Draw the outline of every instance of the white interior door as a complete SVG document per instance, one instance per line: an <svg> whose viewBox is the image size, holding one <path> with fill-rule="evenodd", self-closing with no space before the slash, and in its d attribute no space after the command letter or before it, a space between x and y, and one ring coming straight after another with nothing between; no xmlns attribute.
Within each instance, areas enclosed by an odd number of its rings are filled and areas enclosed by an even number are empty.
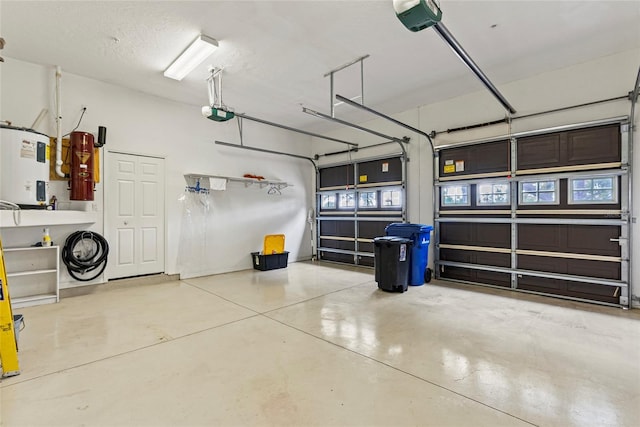
<svg viewBox="0 0 640 427"><path fill-rule="evenodd" d="M107 152L105 175L107 179L105 191L106 233L110 247L109 264L107 274L108 279L120 278L164 272L165 245L164 236L165 225L164 186L164 159L159 158L113 152Z"/></svg>

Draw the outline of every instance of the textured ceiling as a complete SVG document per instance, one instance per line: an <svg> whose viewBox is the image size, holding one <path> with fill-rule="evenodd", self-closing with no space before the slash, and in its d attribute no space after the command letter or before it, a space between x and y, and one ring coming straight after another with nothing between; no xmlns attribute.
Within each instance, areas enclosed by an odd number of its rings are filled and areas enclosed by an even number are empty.
<svg viewBox="0 0 640 427"><path fill-rule="evenodd" d="M313 130L327 130L318 119L301 113L301 105L327 113L329 109L329 80L323 74L363 55L371 55L364 62L365 104L389 114L483 89L479 82L431 28L415 34L405 29L395 16L391 1L166 1L1 1L0 5L1 35L7 43L2 56L47 65L60 65L65 71L197 106L208 104L205 79L208 65L224 67L223 100L231 108L250 115ZM443 22L498 88L505 83L640 46L640 1L442 1ZM166 78L161 73L200 32L216 38L221 46L202 65L180 83ZM351 67L336 74L336 92L351 97L360 93L360 67ZM337 116L356 121L369 117L347 106L339 106Z"/></svg>

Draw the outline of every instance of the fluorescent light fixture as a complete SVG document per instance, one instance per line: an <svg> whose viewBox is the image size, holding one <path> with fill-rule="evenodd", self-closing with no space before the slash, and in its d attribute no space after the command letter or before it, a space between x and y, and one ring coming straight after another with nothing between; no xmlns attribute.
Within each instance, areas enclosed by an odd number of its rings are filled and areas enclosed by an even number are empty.
<svg viewBox="0 0 640 427"><path fill-rule="evenodd" d="M191 44L164 72L164 76L170 78L180 81L196 67L204 61L207 57L211 55L218 46L218 42L214 39L205 35L199 35Z"/></svg>

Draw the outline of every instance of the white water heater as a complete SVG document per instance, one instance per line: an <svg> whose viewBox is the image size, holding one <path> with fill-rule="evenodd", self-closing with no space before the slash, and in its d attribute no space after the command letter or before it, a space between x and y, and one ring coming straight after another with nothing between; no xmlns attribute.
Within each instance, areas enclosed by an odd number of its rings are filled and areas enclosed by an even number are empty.
<svg viewBox="0 0 640 427"><path fill-rule="evenodd" d="M0 126L0 200L12 202L26 208L44 206L48 205L49 169L50 159L49 136L27 129L4 126Z"/></svg>

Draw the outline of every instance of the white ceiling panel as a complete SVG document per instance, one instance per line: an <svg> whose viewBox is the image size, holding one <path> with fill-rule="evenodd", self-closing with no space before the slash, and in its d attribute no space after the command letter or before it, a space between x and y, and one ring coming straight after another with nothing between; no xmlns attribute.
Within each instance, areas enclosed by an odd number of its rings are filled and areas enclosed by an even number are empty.
<svg viewBox="0 0 640 427"><path fill-rule="evenodd" d="M319 120L301 112L301 105L329 113L329 80L323 74L363 55L371 55L364 62L365 104L390 114L483 89L482 85L431 28L415 33L406 30L395 16L391 1L132 1L11 1L1 0L1 34L7 42L2 56L47 65L60 65L64 71L119 85L197 106L208 104L205 79L208 65L225 68L223 92L225 104L239 112L291 125L317 130L323 127ZM640 1L452 1L442 0L443 22L496 86L551 70L640 47ZM200 66L180 83L163 77L162 72L200 32L218 40L220 47ZM360 93L359 67L353 67L336 74L336 92L351 97ZM336 110L341 117L357 119L359 113L345 105Z"/></svg>

